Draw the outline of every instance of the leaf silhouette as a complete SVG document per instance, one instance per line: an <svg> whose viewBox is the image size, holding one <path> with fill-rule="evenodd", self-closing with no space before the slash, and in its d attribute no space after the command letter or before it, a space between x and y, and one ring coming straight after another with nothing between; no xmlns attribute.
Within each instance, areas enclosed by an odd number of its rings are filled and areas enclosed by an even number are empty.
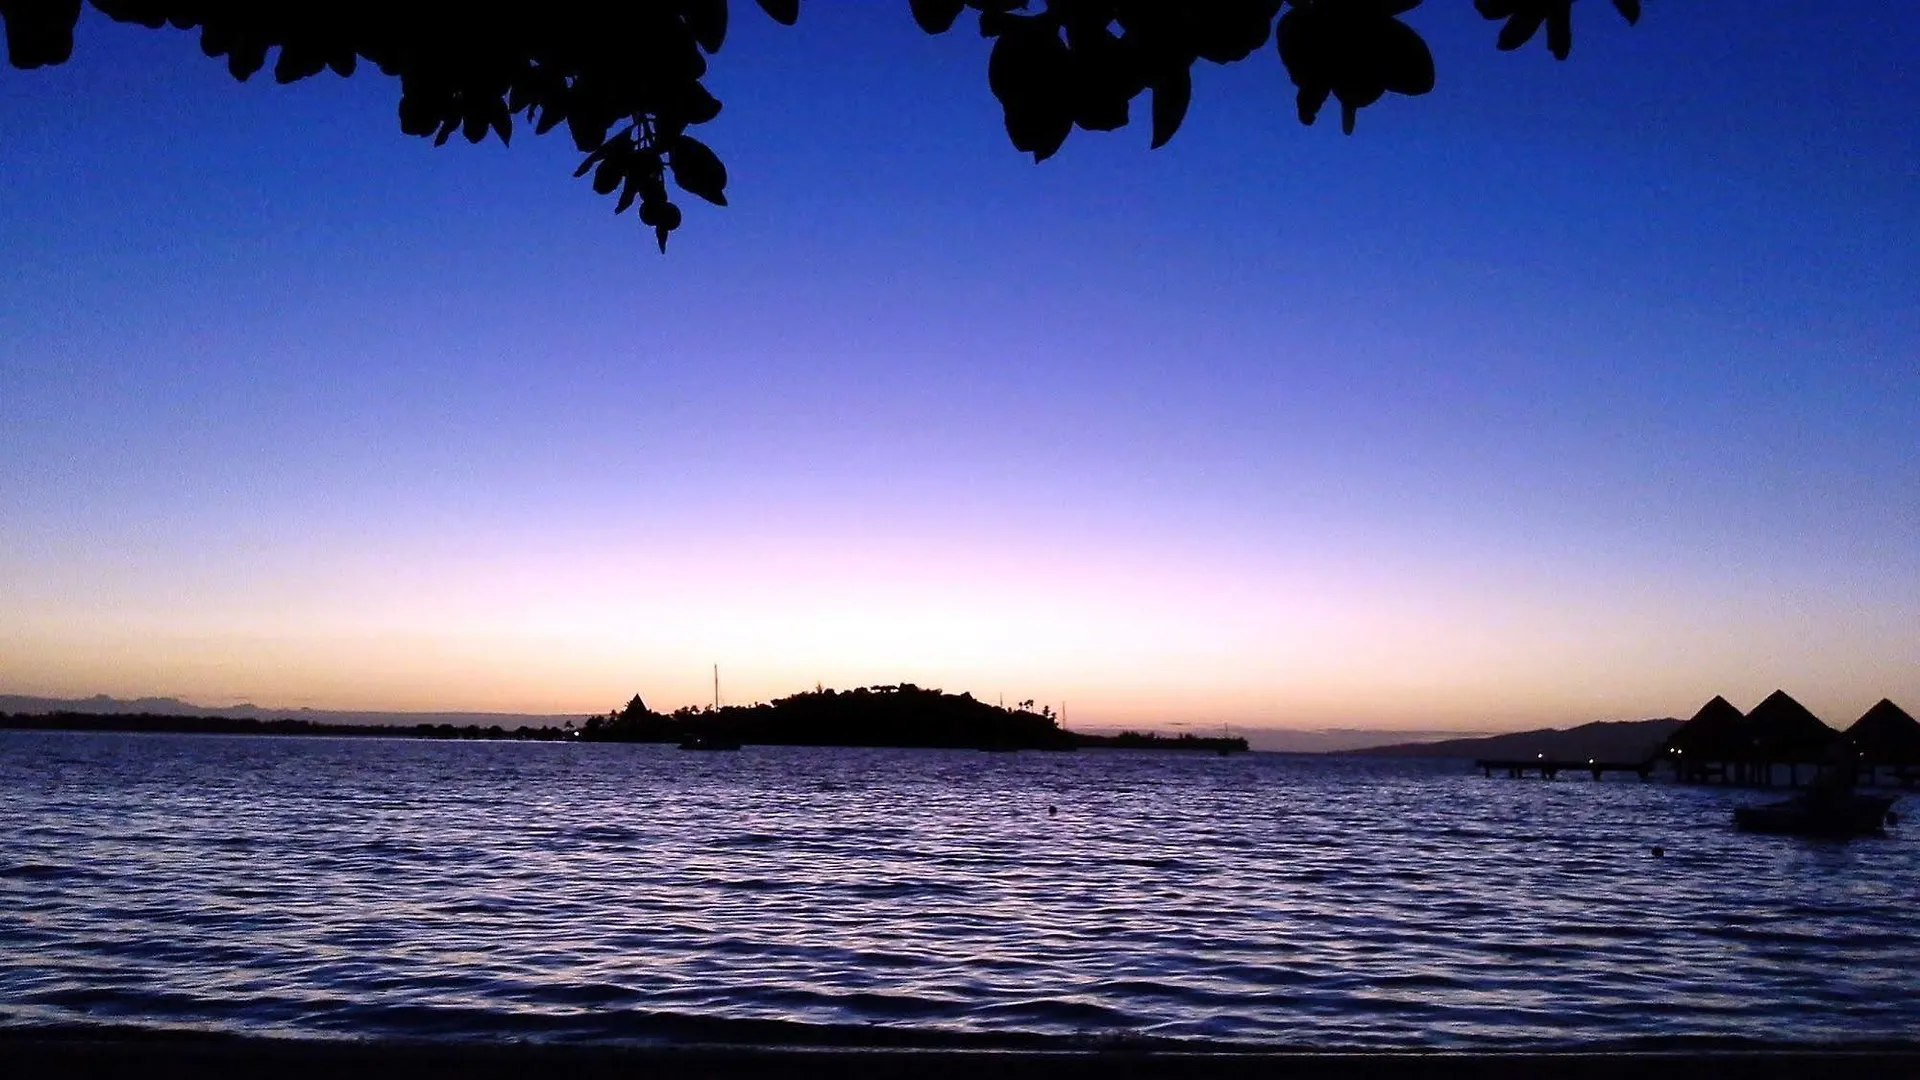
<svg viewBox="0 0 1920 1080"><path fill-rule="evenodd" d="M791 26L798 20L798 0L757 0L760 7L771 17L781 24ZM662 248L664 251L664 237L662 237Z"/></svg>
<svg viewBox="0 0 1920 1080"><path fill-rule="evenodd" d="M80 0L13 0L0 4L0 18L4 18L9 61L15 68L28 69L64 63L71 58L74 42L74 30L80 14Z"/></svg>
<svg viewBox="0 0 1920 1080"><path fill-rule="evenodd" d="M1416 96L1431 92L1435 85L1436 74L1431 51L1423 39L1410 26L1393 20L1383 29L1379 45L1379 58L1386 89L1403 95Z"/></svg>
<svg viewBox="0 0 1920 1080"><path fill-rule="evenodd" d="M1571 0L1550 6L1546 17L1547 39L1549 50L1557 59L1565 60L1570 52L1572 40L1571 21Z"/></svg>
<svg viewBox="0 0 1920 1080"><path fill-rule="evenodd" d="M965 0L910 0L912 14L917 24L928 34L941 34L949 30L965 6Z"/></svg>
<svg viewBox="0 0 1920 1080"><path fill-rule="evenodd" d="M1189 69L1183 69L1172 74L1153 86L1152 111L1153 134L1150 147L1157 148L1166 144L1181 126L1191 100L1191 74Z"/></svg>
<svg viewBox="0 0 1920 1080"><path fill-rule="evenodd" d="M1007 132L1016 148L1033 154L1036 163L1055 153L1071 131L1073 121L1066 83L1066 69L1072 63L1065 44L1049 28L1029 19L1016 19L998 37L989 59L989 85L1002 104Z"/></svg>
<svg viewBox="0 0 1920 1080"><path fill-rule="evenodd" d="M1506 52L1516 49L1535 37L1542 25L1546 26L1548 50L1558 59L1565 60L1570 53L1572 41L1571 16L1572 0L1475 0L1475 9L1488 20L1506 20L1497 37L1497 47ZM1615 0L1615 5L1630 23L1638 20L1639 0Z"/></svg>
<svg viewBox="0 0 1920 1080"><path fill-rule="evenodd" d="M238 80L244 82L264 67L268 47L265 42L254 40L238 42L229 52L229 72Z"/></svg>
<svg viewBox="0 0 1920 1080"><path fill-rule="evenodd" d="M1502 28L1497 39L1497 47L1504 51L1511 51L1523 45L1535 35L1545 19L1544 13L1529 11L1515 13Z"/></svg>
<svg viewBox="0 0 1920 1080"><path fill-rule="evenodd" d="M286 84L316 75L327 66L324 55L310 48L297 44L289 44L281 47L274 73L277 83Z"/></svg>
<svg viewBox="0 0 1920 1080"><path fill-rule="evenodd" d="M682 135L673 142L669 158L669 167L677 184L684 189L716 205L727 205L724 190L727 179L725 166L714 152L703 143L691 136Z"/></svg>
<svg viewBox="0 0 1920 1080"><path fill-rule="evenodd" d="M1265 46L1272 33L1272 24L1282 5L1278 0L1220 0L1210 5L1193 5L1186 14L1193 35L1194 51L1200 57L1219 64L1238 62Z"/></svg>
<svg viewBox="0 0 1920 1080"><path fill-rule="evenodd" d="M717 52L723 44L728 28L728 0L686 0L685 7L686 22L695 39L702 49L709 53Z"/></svg>
<svg viewBox="0 0 1920 1080"><path fill-rule="evenodd" d="M623 172L620 163L610 160L603 160L595 170L592 185L596 193L604 195L612 193L622 184Z"/></svg>

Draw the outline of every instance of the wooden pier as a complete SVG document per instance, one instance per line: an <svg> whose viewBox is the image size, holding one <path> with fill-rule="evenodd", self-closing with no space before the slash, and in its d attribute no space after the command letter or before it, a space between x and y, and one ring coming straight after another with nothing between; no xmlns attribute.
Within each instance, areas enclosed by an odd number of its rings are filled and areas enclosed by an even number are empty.
<svg viewBox="0 0 1920 1080"><path fill-rule="evenodd" d="M1536 774L1545 779L1552 779L1560 772L1587 772L1596 782L1608 773L1632 773L1644 781L1650 778L1655 765L1655 760L1635 762L1601 761L1596 759L1578 760L1562 760L1537 757L1532 759L1479 759L1474 764L1482 769L1485 776L1492 777L1496 771L1504 771L1511 779Z"/></svg>

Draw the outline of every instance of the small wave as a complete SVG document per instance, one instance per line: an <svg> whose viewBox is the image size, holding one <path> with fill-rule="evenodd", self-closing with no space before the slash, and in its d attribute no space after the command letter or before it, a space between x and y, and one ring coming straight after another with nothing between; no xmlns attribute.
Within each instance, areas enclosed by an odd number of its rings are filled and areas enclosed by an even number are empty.
<svg viewBox="0 0 1920 1080"><path fill-rule="evenodd" d="M159 991L113 986L67 986L20 996L23 1002L83 1013L103 1012L123 1016L159 1016L200 1013L205 1011L208 1001L196 995L181 992Z"/></svg>
<svg viewBox="0 0 1920 1080"><path fill-rule="evenodd" d="M82 880L103 877L98 871L82 867L45 863L19 863L0 866L0 877L17 880L44 881Z"/></svg>
<svg viewBox="0 0 1920 1080"><path fill-rule="evenodd" d="M540 1002L547 1003L602 1007L639 1000L645 996L643 992L630 987L608 983L588 983L540 987L538 991Z"/></svg>
<svg viewBox="0 0 1920 1080"><path fill-rule="evenodd" d="M572 836L578 839L600 843L613 843L626 844L641 839L640 833L628 828L604 825L586 825L572 830Z"/></svg>
<svg viewBox="0 0 1920 1080"><path fill-rule="evenodd" d="M1085 1001L1055 998L1038 998L987 1006L976 1011L977 1015L1018 1021L1052 1027L1114 1029L1132 1030L1145 1026L1144 1018L1111 1006Z"/></svg>
<svg viewBox="0 0 1920 1080"><path fill-rule="evenodd" d="M870 899L903 899L963 896L970 890L966 886L949 882L933 881L902 881L898 882L866 882L849 884L846 891L851 894Z"/></svg>

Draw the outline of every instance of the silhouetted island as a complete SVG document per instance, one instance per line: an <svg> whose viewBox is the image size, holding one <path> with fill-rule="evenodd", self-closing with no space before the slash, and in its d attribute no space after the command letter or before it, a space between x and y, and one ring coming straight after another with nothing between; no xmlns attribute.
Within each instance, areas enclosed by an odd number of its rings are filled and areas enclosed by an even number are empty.
<svg viewBox="0 0 1920 1080"><path fill-rule="evenodd" d="M741 744L865 747L1068 751L1087 748L1245 752L1249 743L1241 737L1166 736L1132 731L1100 735L1065 730L1049 706L1036 711L1031 700L1009 708L984 703L967 694L952 694L906 683L841 691L818 689L755 705L708 708L683 707L669 714L654 713L636 694L622 709L557 726L332 723L302 719L141 713L93 713L63 710L32 714L0 714L0 729L308 736L392 737L485 740L571 740L593 742L674 743L701 749L737 748Z"/></svg>
<svg viewBox="0 0 1920 1080"><path fill-rule="evenodd" d="M1241 737L1166 736L1129 731L1107 736L1065 730L1049 706L1035 711L1031 700L1010 708L979 701L969 693L953 694L904 683L839 691L821 688L764 703L714 708L684 707L666 715L652 711L637 694L621 709L588 719L579 737L591 741L785 745L1064 751L1092 748L1245 752L1249 744Z"/></svg>

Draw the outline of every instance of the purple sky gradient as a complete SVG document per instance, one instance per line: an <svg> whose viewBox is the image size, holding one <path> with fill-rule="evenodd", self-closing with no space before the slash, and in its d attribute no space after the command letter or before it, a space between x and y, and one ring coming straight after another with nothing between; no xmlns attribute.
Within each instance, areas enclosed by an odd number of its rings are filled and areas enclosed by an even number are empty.
<svg viewBox="0 0 1920 1080"><path fill-rule="evenodd" d="M662 707L703 700L715 661L738 699L895 680L1069 704L1071 718L1096 722L1493 728L1687 712L1716 692L1748 706L1779 685L1841 724L1884 694L1920 708L1920 79L1920 12L1895 4L1841 17L1798 5L1739 21L1707 5L1658 5L1631 31L1594 4L1564 65L1537 47L1503 56L1467 3L1431 3L1412 14L1441 65L1437 92L1364 110L1356 135L1299 126L1274 58L1200 71L1190 120L1169 147L1149 153L1144 129L1074 137L1039 167L1007 147L972 33L926 39L899 5L810 4L792 30L743 9L709 83L727 106L707 138L730 163L730 209L692 207L667 256L570 173L576 156L561 137L439 149L397 133L394 83L378 75L237 86L187 38L87 22L70 65L0 77L0 692L143 695L333 707L600 711L638 691Z"/></svg>

